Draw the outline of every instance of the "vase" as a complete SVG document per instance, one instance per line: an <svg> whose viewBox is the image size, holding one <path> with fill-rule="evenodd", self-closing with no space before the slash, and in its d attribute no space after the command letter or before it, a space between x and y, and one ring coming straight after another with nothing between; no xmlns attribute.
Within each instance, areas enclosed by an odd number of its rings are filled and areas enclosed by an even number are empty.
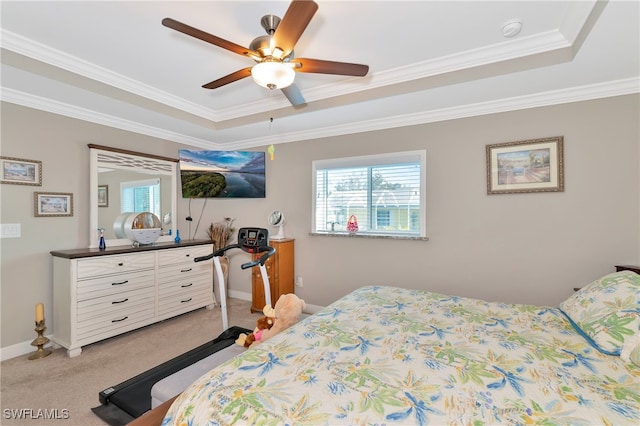
<svg viewBox="0 0 640 426"><path fill-rule="evenodd" d="M226 291L228 288L228 278L229 272L228 274L230 259L225 255L219 257L221 267L223 275L225 288L225 294L227 293ZM215 265L213 265L214 271L214 281L213 279L214 287L214 294L220 295L220 289L219 285L217 272L215 269Z"/></svg>

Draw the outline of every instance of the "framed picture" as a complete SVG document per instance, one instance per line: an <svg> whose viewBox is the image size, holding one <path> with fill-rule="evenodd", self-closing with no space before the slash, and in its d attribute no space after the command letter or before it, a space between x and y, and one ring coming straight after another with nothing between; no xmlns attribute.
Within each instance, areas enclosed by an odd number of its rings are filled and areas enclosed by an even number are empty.
<svg viewBox="0 0 640 426"><path fill-rule="evenodd" d="M34 216L39 217L69 216L73 216L73 193L44 192L34 192Z"/></svg>
<svg viewBox="0 0 640 426"><path fill-rule="evenodd" d="M42 161L6 157L0 156L0 183L40 186L42 185Z"/></svg>
<svg viewBox="0 0 640 426"><path fill-rule="evenodd" d="M563 136L488 145L486 147L487 181L487 194L500 194L546 192L564 192L563 147Z"/></svg>
<svg viewBox="0 0 640 426"><path fill-rule="evenodd" d="M109 198L108 191L108 185L99 185L98 188L98 207L108 207Z"/></svg>

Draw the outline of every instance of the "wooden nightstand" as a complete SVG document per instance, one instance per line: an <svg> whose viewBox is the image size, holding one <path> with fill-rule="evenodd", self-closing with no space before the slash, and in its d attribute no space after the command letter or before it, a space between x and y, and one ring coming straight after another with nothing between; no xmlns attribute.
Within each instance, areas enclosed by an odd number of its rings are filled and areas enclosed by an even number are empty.
<svg viewBox="0 0 640 426"><path fill-rule="evenodd" d="M638 274L640 274L640 266L628 265L616 265L615 268L616 268L616 272L621 271L627 270L632 271Z"/></svg>
<svg viewBox="0 0 640 426"><path fill-rule="evenodd" d="M282 240L270 240L268 244L276 249L276 253L266 261L265 265L269 276L272 306L274 306L277 301L282 294L295 293L294 280L294 239L289 238ZM261 273L259 268L255 267L252 272L252 300L251 313L262 312L266 302ZM254 255L254 259L260 256Z"/></svg>

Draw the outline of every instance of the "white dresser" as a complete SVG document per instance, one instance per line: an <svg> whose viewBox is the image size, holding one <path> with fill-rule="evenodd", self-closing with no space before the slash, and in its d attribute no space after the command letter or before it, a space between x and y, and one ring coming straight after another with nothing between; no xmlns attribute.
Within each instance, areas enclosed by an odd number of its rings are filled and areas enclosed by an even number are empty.
<svg viewBox="0 0 640 426"><path fill-rule="evenodd" d="M178 243L159 243L149 247L116 247L101 251L97 249L81 249L52 252L54 277L53 340L67 349L70 357L80 355L83 346L203 307L213 308L216 303L213 291L213 261L194 262L194 258L210 254L213 250L212 243L203 240Z"/></svg>

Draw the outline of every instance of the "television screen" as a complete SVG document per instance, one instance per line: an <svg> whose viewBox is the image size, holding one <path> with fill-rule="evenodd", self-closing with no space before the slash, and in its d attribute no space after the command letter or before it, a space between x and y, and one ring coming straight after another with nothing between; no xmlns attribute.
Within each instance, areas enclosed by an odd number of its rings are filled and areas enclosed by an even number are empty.
<svg viewBox="0 0 640 426"><path fill-rule="evenodd" d="M179 150L181 186L183 198L265 198L265 153L252 151L213 151Z"/></svg>

